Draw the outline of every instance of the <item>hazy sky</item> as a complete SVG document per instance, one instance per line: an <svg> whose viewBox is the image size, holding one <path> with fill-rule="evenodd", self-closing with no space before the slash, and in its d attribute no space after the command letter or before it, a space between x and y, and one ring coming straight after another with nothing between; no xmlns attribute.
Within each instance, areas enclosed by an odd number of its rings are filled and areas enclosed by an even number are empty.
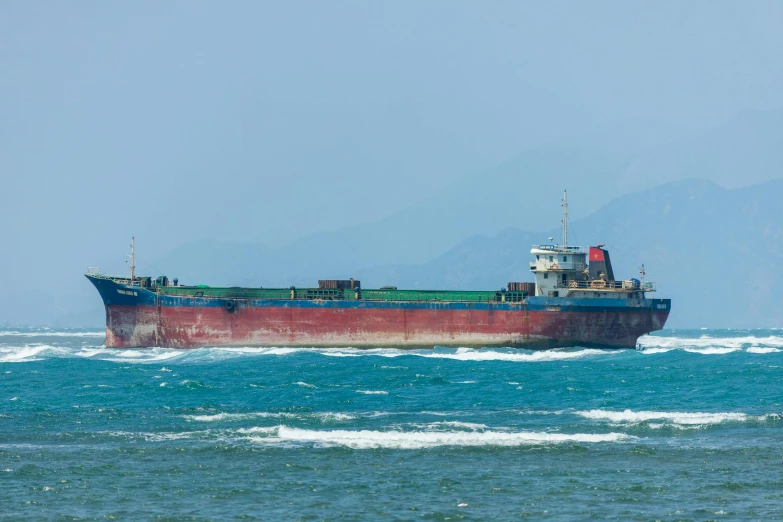
<svg viewBox="0 0 783 522"><path fill-rule="evenodd" d="M21 288L21 280L35 274L80 271L87 265L121 257L134 233L150 258L191 239L210 237L280 244L308 233L378 219L474 171L494 165L535 144L625 118L646 117L690 127L702 127L724 121L742 110L783 107L783 2L717 2L453 2L194 2L0 2L0 284Z"/></svg>

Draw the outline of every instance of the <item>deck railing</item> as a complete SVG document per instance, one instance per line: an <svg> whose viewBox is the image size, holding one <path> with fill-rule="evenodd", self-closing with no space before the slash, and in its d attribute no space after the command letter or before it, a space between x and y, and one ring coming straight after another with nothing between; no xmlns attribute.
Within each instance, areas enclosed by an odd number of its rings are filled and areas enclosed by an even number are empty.
<svg viewBox="0 0 783 522"><path fill-rule="evenodd" d="M558 288L585 289L600 291L604 290L617 291L629 291L642 290L646 292L652 292L656 291L656 283L652 282L646 282L642 285L640 282L631 280L617 281L591 280L593 281L570 281L558 283Z"/></svg>
<svg viewBox="0 0 783 522"><path fill-rule="evenodd" d="M541 271L581 271L587 268L586 264L582 262L566 261L567 262L559 261L549 261L547 260L543 262L534 261L530 263L530 271L537 271L541 268Z"/></svg>

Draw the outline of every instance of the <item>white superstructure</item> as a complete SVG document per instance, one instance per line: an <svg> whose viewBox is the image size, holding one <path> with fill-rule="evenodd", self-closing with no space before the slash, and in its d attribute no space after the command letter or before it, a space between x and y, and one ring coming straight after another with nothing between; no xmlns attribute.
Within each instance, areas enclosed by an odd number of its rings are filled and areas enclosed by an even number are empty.
<svg viewBox="0 0 783 522"><path fill-rule="evenodd" d="M644 272L642 267L642 281L635 279L615 281L608 251L599 246L589 248L568 246L568 229L567 196L564 191L563 201L562 244L534 245L530 252L536 259L530 263L530 270L535 274L535 295L545 297L611 297L643 298L645 292L655 291L654 283L644 282Z"/></svg>
<svg viewBox="0 0 783 522"><path fill-rule="evenodd" d="M535 261L530 263L530 270L535 273L536 291L536 296L557 297L567 296L571 282L587 281L587 251L581 247L570 247L558 245L539 245L533 247L530 252L535 256Z"/></svg>

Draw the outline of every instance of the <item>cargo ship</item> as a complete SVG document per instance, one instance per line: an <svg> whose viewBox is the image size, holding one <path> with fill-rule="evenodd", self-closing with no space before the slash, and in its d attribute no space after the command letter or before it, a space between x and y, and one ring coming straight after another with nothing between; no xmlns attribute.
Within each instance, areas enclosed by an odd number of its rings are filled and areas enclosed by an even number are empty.
<svg viewBox="0 0 783 522"><path fill-rule="evenodd" d="M532 246L530 268L536 282L511 282L499 290L481 291L441 290L404 290L393 286L363 289L359 280L320 280L317 287L259 288L188 286L162 275L155 278L135 275L135 246L132 240L130 277L111 277L90 268L85 275L100 293L106 308L106 347L152 347L193 348L207 346L376 347L416 348L429 347L505 347L544 348L576 346L614 348L634 348L640 336L663 328L671 310L671 300L647 298L647 294L656 290L656 285L646 280L643 266L640 279L615 279L608 250L602 245L585 248L568 245L567 198L563 198L563 235L561 244L544 244Z"/></svg>

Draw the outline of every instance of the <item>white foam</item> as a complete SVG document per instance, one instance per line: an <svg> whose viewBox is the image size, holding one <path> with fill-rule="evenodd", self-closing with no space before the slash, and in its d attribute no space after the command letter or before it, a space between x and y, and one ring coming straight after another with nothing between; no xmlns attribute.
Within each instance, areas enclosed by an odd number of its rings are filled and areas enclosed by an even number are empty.
<svg viewBox="0 0 783 522"><path fill-rule="evenodd" d="M765 337L761 337L754 335L741 335L733 337L714 337L702 334L699 338L687 337L646 335L639 338L638 345L646 354L659 353L678 349L695 353L710 354L724 354L750 347L773 348L783 349L783 336L774 335Z"/></svg>
<svg viewBox="0 0 783 522"><path fill-rule="evenodd" d="M594 349L585 349L573 351L565 350L545 350L528 353L520 351L508 352L502 352L494 350L484 349L460 348L454 352L438 353L418 353L414 354L423 357L448 359L464 361L495 361L518 362L540 362L555 361L618 353L618 351L613 351Z"/></svg>
<svg viewBox="0 0 783 522"><path fill-rule="evenodd" d="M388 395L388 392L386 391L363 390L356 390L356 393L364 394L369 395Z"/></svg>
<svg viewBox="0 0 783 522"><path fill-rule="evenodd" d="M752 346L746 349L747 353L764 354L778 352L782 351L781 349L770 347Z"/></svg>
<svg viewBox="0 0 783 522"><path fill-rule="evenodd" d="M309 349L288 347L214 347L204 349L205 351L217 354L234 356L241 355L287 355L302 351L306 351Z"/></svg>
<svg viewBox="0 0 783 522"><path fill-rule="evenodd" d="M175 440L189 439L211 433L208 431L179 432L161 432L157 433L151 432L136 432L114 431L107 431L105 432L97 432L99 433L115 437L120 437L133 439L142 438L150 442L159 442Z"/></svg>
<svg viewBox="0 0 783 522"><path fill-rule="evenodd" d="M522 350L500 351L484 348L479 349L462 347L455 350L440 351L424 350L411 350L392 348L360 349L353 348L325 349L308 349L323 355L333 357L359 357L364 356L393 358L406 356L467 361L495 361L518 362L541 362L580 358L598 355L608 355L620 352L615 350L585 349L579 350L557 349L536 351Z"/></svg>
<svg viewBox="0 0 783 522"><path fill-rule="evenodd" d="M296 418L296 415L288 413L275 413L260 412L256 413L221 413L209 415L186 415L182 417L189 421L202 422L233 421L237 421L246 420L254 418L265 417Z"/></svg>
<svg viewBox="0 0 783 522"><path fill-rule="evenodd" d="M26 345L19 347L6 347L0 348L0 363L31 362L41 360L44 356L49 355L60 356L68 351L58 347L47 345Z"/></svg>
<svg viewBox="0 0 783 522"><path fill-rule="evenodd" d="M744 421L748 419L748 415L737 412L718 413L684 412L640 411L633 411L629 409L623 411L603 410L595 409L587 411L577 411L576 414L589 419L600 420L607 420L613 422L639 423L653 420L670 422L683 425L701 425L716 424L729 421Z"/></svg>
<svg viewBox="0 0 783 522"><path fill-rule="evenodd" d="M250 439L253 443L272 444L284 442L311 443L328 446L344 446L355 449L387 448L392 449L419 449L443 446L512 446L575 443L621 442L636 438L620 433L591 434L585 433L570 434L539 432L456 431L448 432L426 431L407 432L401 431L379 431L363 430L359 431L341 430L324 431L300 429L282 425L277 427L277 434L266 437L255 437Z"/></svg>
<svg viewBox="0 0 783 522"><path fill-rule="evenodd" d="M663 353L671 351L677 349L675 348L647 348L640 350L642 354L650 355Z"/></svg>
<svg viewBox="0 0 783 522"><path fill-rule="evenodd" d="M696 353L706 355L722 355L742 350L740 347L728 347L724 348L712 347L710 348L685 348L684 351L692 353Z"/></svg>
<svg viewBox="0 0 783 522"><path fill-rule="evenodd" d="M293 383L294 384L303 387L313 388L317 388L316 386L311 384L300 381Z"/></svg>
<svg viewBox="0 0 783 522"><path fill-rule="evenodd" d="M298 419L310 419L314 418L324 422L336 421L339 422L352 420L356 418L354 415L336 412L323 412L301 413L299 414L287 412L253 412L251 413L221 413L209 415L186 415L182 417L189 421L202 422L231 421L239 421L257 418L275 418Z"/></svg>
<svg viewBox="0 0 783 522"><path fill-rule="evenodd" d="M241 428L235 431L238 433L245 434L256 434L260 433L267 434L275 434L278 428L276 427L261 427Z"/></svg>
<svg viewBox="0 0 783 522"><path fill-rule="evenodd" d="M489 426L483 424L458 421L440 421L426 424L414 424L414 426L429 430L439 430L443 428L459 428L471 430L480 430L489 429Z"/></svg>
<svg viewBox="0 0 783 522"><path fill-rule="evenodd" d="M80 332L58 331L51 331L45 330L25 332L19 331L4 331L0 330L0 337L4 336L25 337L39 337L43 336L52 337L91 337L100 338L105 337L105 331L95 332Z"/></svg>
<svg viewBox="0 0 783 522"><path fill-rule="evenodd" d="M84 358L104 360L110 362L127 362L131 361L142 364L152 364L162 361L185 357L187 354L186 350L166 348L146 348L126 349L122 350L103 347L98 348L83 348L73 355Z"/></svg>

